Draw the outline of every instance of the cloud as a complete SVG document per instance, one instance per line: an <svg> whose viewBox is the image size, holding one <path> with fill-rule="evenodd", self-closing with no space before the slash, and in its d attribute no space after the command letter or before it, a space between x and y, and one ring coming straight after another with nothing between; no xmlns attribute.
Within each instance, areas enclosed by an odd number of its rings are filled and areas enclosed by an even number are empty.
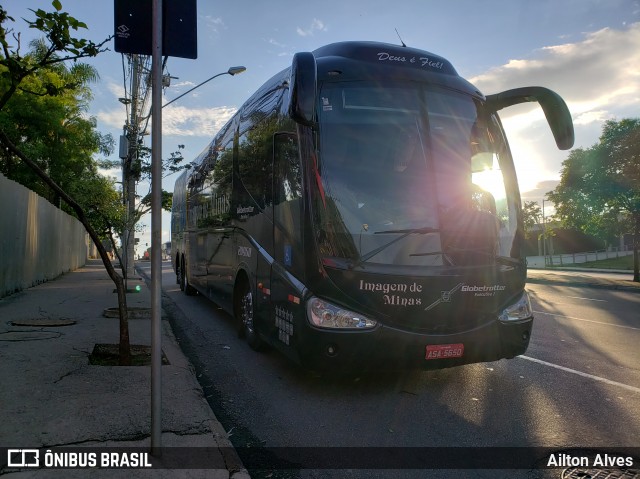
<svg viewBox="0 0 640 479"><path fill-rule="evenodd" d="M210 15L204 16L205 30L214 32L218 32L222 29L226 29L226 26L223 21L220 17L214 17Z"/></svg>
<svg viewBox="0 0 640 479"><path fill-rule="evenodd" d="M174 89L178 90L181 88L186 87L185 90L193 87L197 84L191 81L186 80L188 81L182 81L175 83L171 83L171 88ZM170 102L170 99L166 100Z"/></svg>
<svg viewBox="0 0 640 479"><path fill-rule="evenodd" d="M631 102L640 104L640 23L635 23L622 30L607 28L587 34L583 41L544 47L534 53L532 58L511 60L506 64L471 79L472 83L486 93L495 93L511 88L529 85L542 85L554 90L562 96L568 104L574 117L581 117L581 123L588 120L599 121L618 105ZM600 114L584 115L596 112Z"/></svg>
<svg viewBox="0 0 640 479"><path fill-rule="evenodd" d="M314 18L310 26L306 29L299 27L295 28L298 35L305 37L308 36L313 36L315 32L320 31L327 31L327 28L321 20Z"/></svg>
<svg viewBox="0 0 640 479"><path fill-rule="evenodd" d="M547 193L555 189L560 182L556 180L548 180L537 183L533 189L527 191L521 192L522 201L535 201L542 205L542 201Z"/></svg>
<svg viewBox="0 0 640 479"><path fill-rule="evenodd" d="M621 29L606 28L586 34L581 41L548 46L535 51L527 58L514 59L469 80L486 94L497 93L508 89L532 85L544 86L558 92L566 102L573 117L576 136L575 147L588 147L597 141L603 122L608 119L621 118L640 108L640 23L633 23ZM542 111L537 104L527 103L503 110L500 113L511 147L522 193L531 191L540 196L537 185L546 180L559 180L562 161L567 157L569 153L557 149Z"/></svg>
<svg viewBox="0 0 640 479"><path fill-rule="evenodd" d="M574 126L581 125L587 125L595 122L600 123L613 118L611 114L604 110L593 110L577 115L574 119Z"/></svg>
<svg viewBox="0 0 640 479"><path fill-rule="evenodd" d="M209 137L213 137L218 131L231 117L237 110L237 108L224 106L212 108L195 108L171 105L163 109L162 119L163 123L163 135L185 136L190 137L194 136ZM123 124L125 116L122 108L118 108L107 111L101 111L97 114L98 120L114 128L121 128ZM151 121L146 129L151 130Z"/></svg>
<svg viewBox="0 0 640 479"><path fill-rule="evenodd" d="M272 38L270 38L266 40L269 44L282 48L286 48L286 45L279 42Z"/></svg>
<svg viewBox="0 0 640 479"><path fill-rule="evenodd" d="M123 84L122 83L118 84L110 81L106 85L109 92L113 94L114 97L119 98L125 97L125 93Z"/></svg>
<svg viewBox="0 0 640 479"><path fill-rule="evenodd" d="M113 109L106 111L102 110L97 113L97 117L98 121L107 125L111 127L116 128L122 129L127 117L126 118L125 108L123 104Z"/></svg>
<svg viewBox="0 0 640 479"><path fill-rule="evenodd" d="M168 106L163 112L163 134L167 135L184 136L198 136L213 137L237 110L235 107L229 107L225 106L212 108L189 108L181 106Z"/></svg>

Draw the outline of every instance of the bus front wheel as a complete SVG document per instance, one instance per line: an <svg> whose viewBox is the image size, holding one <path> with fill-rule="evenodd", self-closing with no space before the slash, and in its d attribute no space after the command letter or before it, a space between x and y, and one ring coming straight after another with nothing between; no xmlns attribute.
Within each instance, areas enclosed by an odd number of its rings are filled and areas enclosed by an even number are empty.
<svg viewBox="0 0 640 479"><path fill-rule="evenodd" d="M254 299L249 285L245 280L240 284L236 305L235 312L238 331L240 337L244 336L247 342L251 348L257 351L261 350L264 345L263 341L255 330L254 319Z"/></svg>

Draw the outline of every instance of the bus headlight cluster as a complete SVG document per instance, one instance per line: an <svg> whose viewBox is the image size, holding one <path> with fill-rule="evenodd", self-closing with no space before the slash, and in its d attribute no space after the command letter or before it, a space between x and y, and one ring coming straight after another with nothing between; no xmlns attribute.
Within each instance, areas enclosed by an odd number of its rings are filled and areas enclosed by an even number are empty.
<svg viewBox="0 0 640 479"><path fill-rule="evenodd" d="M344 329L366 329L375 327L377 322L353 311L347 310L320 299L313 297L307 301L307 316L312 325L323 328Z"/></svg>
<svg viewBox="0 0 640 479"><path fill-rule="evenodd" d="M500 321L505 322L515 322L530 319L533 315L532 309L528 293L525 291L518 301L507 307L503 310L499 317Z"/></svg>

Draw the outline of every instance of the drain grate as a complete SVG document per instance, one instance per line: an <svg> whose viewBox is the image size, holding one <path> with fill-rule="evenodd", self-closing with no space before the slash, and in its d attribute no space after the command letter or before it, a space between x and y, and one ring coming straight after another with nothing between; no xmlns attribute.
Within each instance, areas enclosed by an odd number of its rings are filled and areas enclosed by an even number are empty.
<svg viewBox="0 0 640 479"><path fill-rule="evenodd" d="M13 326L45 327L50 327L67 326L76 324L76 320L64 319L39 318L37 319L33 319L13 320L9 322Z"/></svg>
<svg viewBox="0 0 640 479"><path fill-rule="evenodd" d="M562 479L640 479L640 470L634 469L612 469L608 468L602 469L586 469L579 467L566 468L562 473Z"/></svg>
<svg viewBox="0 0 640 479"><path fill-rule="evenodd" d="M0 333L0 341L31 341L40 340L53 339L61 337L62 333L53 331L9 331Z"/></svg>

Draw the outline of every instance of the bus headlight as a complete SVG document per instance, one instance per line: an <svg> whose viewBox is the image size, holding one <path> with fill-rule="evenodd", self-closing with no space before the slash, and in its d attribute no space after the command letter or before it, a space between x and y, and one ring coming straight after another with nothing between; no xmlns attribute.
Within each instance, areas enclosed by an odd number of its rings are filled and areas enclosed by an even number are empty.
<svg viewBox="0 0 640 479"><path fill-rule="evenodd" d="M500 321L505 322L516 322L530 319L533 315L532 309L528 293L525 291L518 301L505 308L499 316Z"/></svg>
<svg viewBox="0 0 640 479"><path fill-rule="evenodd" d="M317 327L339 329L366 329L375 327L377 322L360 314L340 307L312 296L307 302L307 317L311 324Z"/></svg>

